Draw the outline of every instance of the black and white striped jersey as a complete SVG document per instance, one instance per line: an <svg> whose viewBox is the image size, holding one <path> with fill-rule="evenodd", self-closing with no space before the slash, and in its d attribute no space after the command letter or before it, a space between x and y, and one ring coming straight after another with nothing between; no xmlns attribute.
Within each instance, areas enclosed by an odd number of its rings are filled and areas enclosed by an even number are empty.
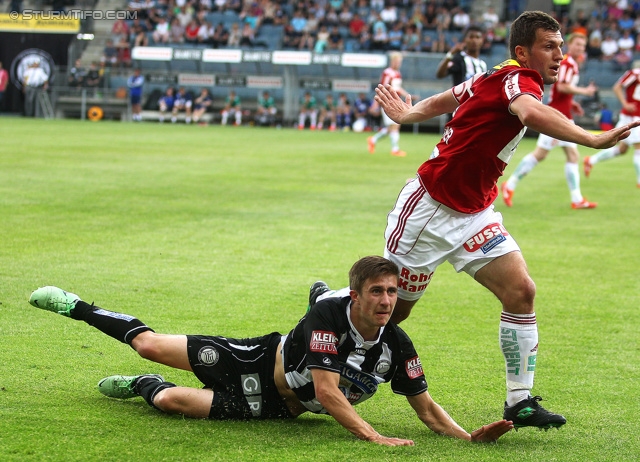
<svg viewBox="0 0 640 462"><path fill-rule="evenodd" d="M381 383L390 382L393 391L398 394L409 396L417 395L427 390L427 384L420 360L410 339L402 329L392 323L380 329L379 337L372 341L365 341L352 324L350 319L351 297L335 298L320 300L285 338L283 351L285 375L287 382L305 407L310 411L316 413L327 413L316 397L310 369L319 368L340 373L339 388L352 405L362 402L374 394Z"/></svg>

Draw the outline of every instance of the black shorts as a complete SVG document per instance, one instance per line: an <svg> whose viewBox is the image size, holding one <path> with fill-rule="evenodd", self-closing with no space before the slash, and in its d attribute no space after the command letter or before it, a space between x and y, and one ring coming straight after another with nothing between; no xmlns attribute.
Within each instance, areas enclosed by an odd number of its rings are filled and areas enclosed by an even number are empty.
<svg viewBox="0 0 640 462"><path fill-rule="evenodd" d="M279 393L274 382L273 374L278 345L281 339L281 334L275 332L268 335L256 338L238 339L215 336L187 336L187 346L189 361L195 375L204 385L215 392L209 418L214 419L250 419L293 418Z"/></svg>

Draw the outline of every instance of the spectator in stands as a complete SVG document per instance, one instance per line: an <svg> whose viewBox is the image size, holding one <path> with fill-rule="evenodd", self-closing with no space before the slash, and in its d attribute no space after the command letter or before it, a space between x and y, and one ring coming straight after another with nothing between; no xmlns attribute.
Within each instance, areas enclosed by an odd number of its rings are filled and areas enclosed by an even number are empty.
<svg viewBox="0 0 640 462"><path fill-rule="evenodd" d="M139 122L142 120L141 113L141 103L145 78L141 74L141 70L137 68L134 70L134 74L127 79L127 86L129 89L130 100L133 120Z"/></svg>
<svg viewBox="0 0 640 462"><path fill-rule="evenodd" d="M130 29L128 23L123 19L117 19L113 24L111 32L112 38L117 41L120 36L125 35L128 41L130 38Z"/></svg>
<svg viewBox="0 0 640 462"><path fill-rule="evenodd" d="M402 45L401 49L404 51L418 52L421 51L422 41L420 34L416 25L414 24L410 24L405 27L405 29L402 40Z"/></svg>
<svg viewBox="0 0 640 462"><path fill-rule="evenodd" d="M307 118L309 119L310 123L310 130L315 130L316 128L318 111L317 108L317 103L315 97L311 93L307 91L304 95L302 100L300 104L300 110L298 124L298 130L304 130Z"/></svg>
<svg viewBox="0 0 640 462"><path fill-rule="evenodd" d="M317 53L321 53L327 50L328 46L329 38L330 34L327 26L323 24L317 34L314 47L314 51Z"/></svg>
<svg viewBox="0 0 640 462"><path fill-rule="evenodd" d="M104 63L109 66L117 65L117 50L112 39L107 39L103 51L103 52L99 62Z"/></svg>
<svg viewBox="0 0 640 462"><path fill-rule="evenodd" d="M469 27L471 23L471 19L468 13L461 7L458 7L453 10L453 14L451 20L451 26L453 30L461 31Z"/></svg>
<svg viewBox="0 0 640 462"><path fill-rule="evenodd" d="M449 51L449 43L447 42L445 32L439 31L436 38L433 42L431 51L435 53L443 53Z"/></svg>
<svg viewBox="0 0 640 462"><path fill-rule="evenodd" d="M438 31L449 30L451 25L451 15L448 9L442 6L437 7L437 14L436 19L437 27Z"/></svg>
<svg viewBox="0 0 640 462"><path fill-rule="evenodd" d="M394 23L399 19L397 8L395 4L389 1L385 6L380 12L380 16L381 20L385 22L388 26Z"/></svg>
<svg viewBox="0 0 640 462"><path fill-rule="evenodd" d="M275 124L275 118L277 111L274 98L270 95L269 91L265 90L262 94L258 96L257 107L255 117L255 124L264 126L267 125L271 126Z"/></svg>
<svg viewBox="0 0 640 462"><path fill-rule="evenodd" d="M165 114L169 113L173 111L174 103L175 99L174 90L172 87L166 88L166 90L164 95L159 99L158 104L160 113L159 120L160 123L163 123L165 118Z"/></svg>
<svg viewBox="0 0 640 462"><path fill-rule="evenodd" d="M125 35L122 35L116 45L117 55L117 62L120 67L131 67L131 51L130 44Z"/></svg>
<svg viewBox="0 0 640 462"><path fill-rule="evenodd" d="M97 62L92 62L91 64L85 80L85 86L88 88L93 88L95 89L100 87L102 82L101 83L100 73Z"/></svg>
<svg viewBox="0 0 640 462"><path fill-rule="evenodd" d="M234 11L239 14L242 8L242 4L241 0L227 0L227 3L226 10L230 11Z"/></svg>
<svg viewBox="0 0 640 462"><path fill-rule="evenodd" d="M74 65L69 72L68 81L68 86L76 88L79 87L83 87L85 82L86 74L87 74L86 70L82 67L80 59L77 59Z"/></svg>
<svg viewBox="0 0 640 462"><path fill-rule="evenodd" d="M438 13L436 8L436 4L432 2L427 4L426 9L423 15L423 20L422 25L423 29L432 30L436 30L439 28L438 19Z"/></svg>
<svg viewBox="0 0 640 462"><path fill-rule="evenodd" d="M148 46L148 39L147 34L143 31L138 31L134 38L134 47L144 47Z"/></svg>
<svg viewBox="0 0 640 462"><path fill-rule="evenodd" d="M226 125L229 117L233 117L235 120L234 126L240 126L242 122L242 112L241 101L239 97L234 90L231 90L225 100L225 104L221 112L221 124Z"/></svg>
<svg viewBox="0 0 640 462"><path fill-rule="evenodd" d="M169 43L170 39L169 28L169 24L166 18L164 16L159 18L159 20L155 27L155 28L152 34L153 39L155 44L164 44Z"/></svg>
<svg viewBox="0 0 640 462"><path fill-rule="evenodd" d="M303 13L303 10L297 9L294 13L293 17L291 18L290 23L294 30L301 36L303 33L306 26L307 20Z"/></svg>
<svg viewBox="0 0 640 462"><path fill-rule="evenodd" d="M493 6L488 6L486 10L482 13L481 18L482 25L483 25L486 31L490 28L494 28L498 23L500 19Z"/></svg>
<svg viewBox="0 0 640 462"><path fill-rule="evenodd" d="M228 38L227 45L230 47L239 47L242 39L242 32L240 26L238 22L234 22L229 33Z"/></svg>
<svg viewBox="0 0 640 462"><path fill-rule="evenodd" d="M427 33L425 33L422 37L422 41L420 45L420 51L425 52L434 52L434 40L433 40L431 35Z"/></svg>
<svg viewBox="0 0 640 462"><path fill-rule="evenodd" d="M178 14L176 16L180 23L184 30L185 27L186 28L193 18L193 12L188 9L186 5L180 7Z"/></svg>
<svg viewBox="0 0 640 462"><path fill-rule="evenodd" d="M214 48L218 48L222 46L227 46L229 39L229 31L225 27L223 22L219 22L215 27L212 39L212 44Z"/></svg>
<svg viewBox="0 0 640 462"><path fill-rule="evenodd" d="M193 101L193 98L190 92L187 91L184 87L180 87L174 99L171 122L176 124L177 120L177 116L180 111L185 111L185 122L190 125L191 121L191 117Z"/></svg>
<svg viewBox="0 0 640 462"><path fill-rule="evenodd" d="M402 49L404 31L403 33L403 26L401 21L396 21L392 26L388 33L388 40L386 49L390 51L398 51Z"/></svg>
<svg viewBox="0 0 640 462"><path fill-rule="evenodd" d="M359 14L355 13L349 23L348 28L350 38L355 39L359 39L362 33L367 27L366 23Z"/></svg>
<svg viewBox="0 0 640 462"><path fill-rule="evenodd" d="M223 12L226 10L227 6L227 0L214 0L213 2L213 6L216 11Z"/></svg>
<svg viewBox="0 0 640 462"><path fill-rule="evenodd" d="M212 38L214 33L214 29L212 25L209 21L205 20L201 24L198 30L197 43L203 45L213 45L213 40Z"/></svg>
<svg viewBox="0 0 640 462"><path fill-rule="evenodd" d="M336 51L342 51L344 47L344 40L340 31L339 26L335 25L331 28L329 35L328 44L328 49Z"/></svg>
<svg viewBox="0 0 640 462"><path fill-rule="evenodd" d="M250 47L254 46L255 40L255 35L254 31L249 22L244 22L242 26L240 42L240 46Z"/></svg>
<svg viewBox="0 0 640 462"><path fill-rule="evenodd" d="M596 116L598 121L600 130L607 131L613 129L615 125L614 116L613 112L608 107L606 103L602 103L600 113Z"/></svg>
<svg viewBox="0 0 640 462"><path fill-rule="evenodd" d="M0 63L0 111L4 110L3 109L3 105L4 97L9 80L9 76L7 70L3 68L3 65L1 61Z"/></svg>
<svg viewBox="0 0 640 462"><path fill-rule="evenodd" d="M385 0L370 0L370 6L371 10L378 12L378 13L384 9L385 5Z"/></svg>
<svg viewBox="0 0 640 462"><path fill-rule="evenodd" d="M299 48L301 40L302 34L298 33L291 24L289 20L285 17L285 23L283 29L283 48Z"/></svg>
<svg viewBox="0 0 640 462"><path fill-rule="evenodd" d="M199 123L203 115L207 112L211 110L213 102L212 96L207 88L202 88L199 96L195 98L193 105L193 119L194 123Z"/></svg>
<svg viewBox="0 0 640 462"><path fill-rule="evenodd" d="M621 37L617 41L618 46L619 50L615 57L615 61L621 68L625 70L629 68L633 57L633 52L635 48L635 42L631 34L630 29L624 29Z"/></svg>
<svg viewBox="0 0 640 462"><path fill-rule="evenodd" d="M329 128L330 131L336 131L337 114L337 110L332 93L327 93L320 107L320 111L318 119L317 128L318 130L322 130L326 121L329 120L330 123Z"/></svg>
<svg viewBox="0 0 640 462"><path fill-rule="evenodd" d="M173 17L170 22L169 37L169 42L173 44L179 44L184 42L185 27L183 27L178 17Z"/></svg>
<svg viewBox="0 0 640 462"><path fill-rule="evenodd" d="M339 21L340 25L344 27L348 27L350 23L354 16L353 12L350 9L349 5L347 4L343 4L342 8L338 16Z"/></svg>
<svg viewBox="0 0 640 462"><path fill-rule="evenodd" d="M614 34L610 32L605 32L605 40L602 42L601 47L602 55L602 59L608 61L614 60L616 54L618 53L619 49L617 42L614 38Z"/></svg>
<svg viewBox="0 0 640 462"><path fill-rule="evenodd" d="M195 18L192 18L188 24L185 28L184 37L184 42L187 43L196 44L198 39L198 34L200 26L199 25Z"/></svg>
<svg viewBox="0 0 640 462"><path fill-rule="evenodd" d="M353 113L351 103L345 93L340 93L336 106L337 118L337 128L344 130L348 130L351 128Z"/></svg>
<svg viewBox="0 0 640 462"><path fill-rule="evenodd" d="M335 25L339 25L340 21L339 22L339 17L337 12L334 7L329 7L323 19L323 23L329 26L330 27Z"/></svg>
<svg viewBox="0 0 640 462"><path fill-rule="evenodd" d="M254 35L258 33L258 31L262 23L262 19L264 11L256 1L252 3L247 3L241 12L239 18L245 23L250 23L251 28L254 32Z"/></svg>
<svg viewBox="0 0 640 462"><path fill-rule="evenodd" d="M374 22L372 27L373 31L371 42L371 50L380 50L384 51L387 49L388 37L387 29L386 24L381 20L379 19Z"/></svg>

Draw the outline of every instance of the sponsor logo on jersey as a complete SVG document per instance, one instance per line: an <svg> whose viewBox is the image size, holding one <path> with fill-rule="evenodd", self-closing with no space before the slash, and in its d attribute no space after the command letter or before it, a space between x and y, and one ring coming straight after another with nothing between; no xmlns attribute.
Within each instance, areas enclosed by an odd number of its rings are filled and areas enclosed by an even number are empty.
<svg viewBox="0 0 640 462"><path fill-rule="evenodd" d="M387 373L391 368L391 362L387 360L383 359L381 359L376 364L374 369L376 373L383 375Z"/></svg>
<svg viewBox="0 0 640 462"><path fill-rule="evenodd" d="M398 285L398 288L411 292L420 292L425 290L429 283L433 275L433 272L429 273L412 273L407 267L401 267Z"/></svg>
<svg viewBox="0 0 640 462"><path fill-rule="evenodd" d="M378 387L378 382L374 376L344 364L340 364L340 386L341 390L347 399L352 403L359 401L364 395L364 399L366 399L375 393Z"/></svg>
<svg viewBox="0 0 640 462"><path fill-rule="evenodd" d="M505 85L504 89L508 100L510 100L521 93L519 85L519 73L512 73L507 76L505 80Z"/></svg>
<svg viewBox="0 0 640 462"><path fill-rule="evenodd" d="M211 366L215 365L218 361L220 357L219 352L214 348L209 346L205 346L199 350L198 354L198 358L201 363L206 366Z"/></svg>
<svg viewBox="0 0 640 462"><path fill-rule="evenodd" d="M405 366L406 372L410 379L414 379L423 375L423 371L422 367L421 362L418 356L405 361Z"/></svg>
<svg viewBox="0 0 640 462"><path fill-rule="evenodd" d="M488 225L464 243L464 248L469 252L474 252L480 249L485 254L502 242L504 242L509 234L503 226L499 223L493 223Z"/></svg>
<svg viewBox="0 0 640 462"><path fill-rule="evenodd" d="M260 417L262 409L261 384L259 374L255 373L253 374L240 374L241 381L244 394L250 409L254 417Z"/></svg>
<svg viewBox="0 0 640 462"><path fill-rule="evenodd" d="M335 333L327 331L313 331L311 337L310 345L310 349L312 352L316 352L332 354L338 354L336 346L338 342L338 339Z"/></svg>

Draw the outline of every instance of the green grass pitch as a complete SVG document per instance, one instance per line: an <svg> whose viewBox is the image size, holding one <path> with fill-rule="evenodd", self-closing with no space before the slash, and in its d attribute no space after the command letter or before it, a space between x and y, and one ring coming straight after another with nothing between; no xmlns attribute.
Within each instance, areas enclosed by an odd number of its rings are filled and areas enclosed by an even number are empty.
<svg viewBox="0 0 640 462"><path fill-rule="evenodd" d="M582 179L584 196L599 203L598 209L571 211L563 170L564 154L557 149L520 184L510 210L497 200L506 228L519 242L537 287L536 311L540 330L540 346L534 392L544 397L543 405L566 416L569 423L559 431L522 430L506 434L496 445L475 445L433 434L420 423L406 401L386 387L357 409L381 434L413 439L416 447L384 448L357 440L330 418L308 414L291 422L211 422L163 415L140 400L113 401L97 393L97 380L111 374L159 373L181 385L200 386L192 375L140 360L132 350L84 324L30 307L26 301L33 288L55 284L109 309L134 314L159 332L249 336L291 329L305 311L309 284L320 278L337 288L347 284L347 271L358 257L382 253L386 216L404 182L429 155L437 136L402 132L401 146L407 158L390 157L388 139L381 141L375 156L366 152L366 134L267 129L2 118L0 128L0 461L210 460L215 461L384 461L407 460L454 461L632 461L640 455L639 352L640 190L636 189L631 154L596 166L590 179ZM412 336L422 360L433 397L468 431L501 417L504 398L504 364L498 345L499 302L487 291L446 263L438 270L427 293L402 327ZM534 138L523 140L506 173L534 146Z"/></svg>

